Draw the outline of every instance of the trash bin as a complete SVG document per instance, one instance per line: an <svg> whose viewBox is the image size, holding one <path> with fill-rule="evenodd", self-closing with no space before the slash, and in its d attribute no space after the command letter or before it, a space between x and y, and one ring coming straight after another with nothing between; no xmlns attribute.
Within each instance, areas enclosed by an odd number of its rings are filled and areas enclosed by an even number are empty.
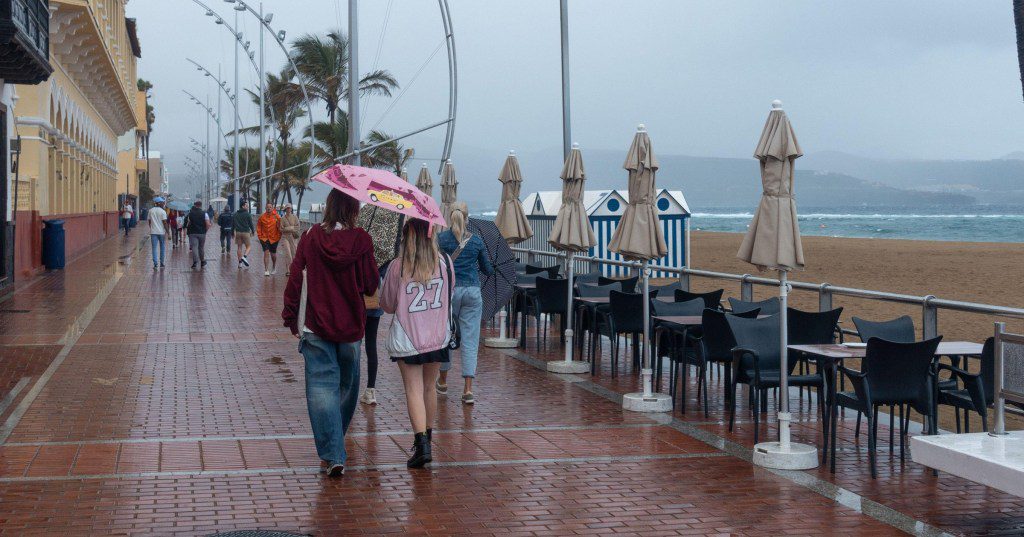
<svg viewBox="0 0 1024 537"><path fill-rule="evenodd" d="M43 264L47 270L63 269L65 266L65 239L64 220L43 220L44 225L42 241L42 250Z"/></svg>

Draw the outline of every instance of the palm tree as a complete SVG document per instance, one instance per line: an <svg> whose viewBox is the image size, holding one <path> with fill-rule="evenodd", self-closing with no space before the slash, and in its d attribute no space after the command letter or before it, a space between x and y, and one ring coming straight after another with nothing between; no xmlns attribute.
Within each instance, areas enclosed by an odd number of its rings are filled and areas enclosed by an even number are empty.
<svg viewBox="0 0 1024 537"><path fill-rule="evenodd" d="M379 145L364 155L367 165L373 167L393 169L396 175L401 175L403 169L414 154L414 148L405 148L396 140L386 142L393 137L385 133L375 130L370 133L366 143L370 146Z"/></svg>
<svg viewBox="0 0 1024 537"><path fill-rule="evenodd" d="M315 122L312 127L312 132L308 126L304 132L305 138L312 141L314 149L315 164L318 169L324 169L333 164L337 155L333 152L336 147L348 147L348 116L346 111L338 110L337 120L333 122Z"/></svg>
<svg viewBox="0 0 1024 537"><path fill-rule="evenodd" d="M149 167L150 137L155 119L155 108L148 102L153 88L153 84L145 79L139 78L137 81L137 90L145 92L147 98L146 111L146 122L147 128L143 143L146 162L145 178L147 186L149 182Z"/></svg>
<svg viewBox="0 0 1024 537"><path fill-rule="evenodd" d="M290 152L293 133L297 120L305 116L306 112L303 108L303 98L300 87L294 80L294 74L291 69L285 68L278 74L268 73L265 86L264 107L265 124L276 132L279 150L278 158L279 162L289 162L291 158ZM254 126L238 130L241 133L259 133L259 126ZM258 93L247 90L253 102L258 105L260 100ZM269 180L268 191L274 191L273 182L282 180L278 178ZM287 167L277 167L279 171Z"/></svg>
<svg viewBox="0 0 1024 537"><path fill-rule="evenodd" d="M324 101L330 125L337 123L337 116L341 102L348 98L350 92L348 81L349 38L339 30L334 30L323 36L308 33L292 43L292 56L300 76L310 91L310 97ZM376 70L362 76L359 83L359 95L381 95L390 97L399 86L395 78L386 70ZM336 138L330 142L330 155L336 159L347 146L338 146Z"/></svg>

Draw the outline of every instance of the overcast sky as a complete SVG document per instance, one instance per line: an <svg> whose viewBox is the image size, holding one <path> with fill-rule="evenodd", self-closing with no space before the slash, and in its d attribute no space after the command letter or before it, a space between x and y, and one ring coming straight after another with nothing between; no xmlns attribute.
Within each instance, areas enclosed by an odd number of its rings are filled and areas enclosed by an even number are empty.
<svg viewBox="0 0 1024 537"><path fill-rule="evenodd" d="M573 138L584 148L625 150L637 123L646 123L659 153L749 158L772 99L782 99L806 153L830 150L885 157L914 158L991 159L1024 148L1024 109L1016 60L1011 3L1007 0L948 0L825 2L814 0L765 1L675 0L570 0ZM506 150L540 151L561 146L561 116L558 0L450 0L458 58L459 90L455 161L467 152L492 154L498 167ZM155 123L151 147L165 153L175 181L182 178L189 137L206 138L206 113L188 101L183 89L216 103L216 88L185 60L190 57L216 72L219 63L227 83L233 86L233 39L191 0L131 0L127 13L138 20L142 50L139 74L154 83ZM376 67L391 70L406 91L400 99L368 98L363 105L363 132L375 127L394 134L409 131L446 118L448 93L442 26L436 0L365 0L360 3L360 71ZM286 30L288 42L304 33L347 27L347 0L264 0L265 10L274 13L273 27ZM442 130L409 139L419 158L439 159ZM256 19L246 14L238 26L255 45L258 39ZM269 42L267 68L278 70L285 60L281 50ZM235 12L222 0L204 0L232 24ZM242 65L241 86L253 88L258 83L252 65ZM256 108L246 101L242 123L254 124Z"/></svg>

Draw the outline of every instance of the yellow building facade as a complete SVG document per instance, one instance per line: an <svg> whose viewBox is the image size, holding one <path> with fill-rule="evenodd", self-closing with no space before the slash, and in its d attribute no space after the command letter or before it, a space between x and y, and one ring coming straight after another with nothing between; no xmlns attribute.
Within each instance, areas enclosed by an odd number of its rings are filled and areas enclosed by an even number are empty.
<svg viewBox="0 0 1024 537"><path fill-rule="evenodd" d="M43 218L65 220L66 255L72 256L86 249L98 240L117 232L119 207L124 195L137 196L139 144L146 130L145 95L137 89L137 61L141 54L134 21L125 17L125 0L50 0L50 61L53 71L48 81L36 86L17 86L15 105L15 126L22 139L15 210L19 223L30 222L27 239L31 241ZM18 269L37 266L37 259L15 259ZM131 147L122 142L127 136Z"/></svg>

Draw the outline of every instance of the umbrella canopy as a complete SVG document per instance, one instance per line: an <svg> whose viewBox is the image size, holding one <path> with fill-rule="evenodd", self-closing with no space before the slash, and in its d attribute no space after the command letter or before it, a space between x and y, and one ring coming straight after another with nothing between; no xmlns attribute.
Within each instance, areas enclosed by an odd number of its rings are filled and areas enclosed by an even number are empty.
<svg viewBox="0 0 1024 537"><path fill-rule="evenodd" d="M525 215L522 205L519 200L522 178L520 167L514 152L510 152L501 170L498 179L502 184L502 193L501 202L495 220L495 224L509 244L516 244L532 237L534 233Z"/></svg>
<svg viewBox="0 0 1024 537"><path fill-rule="evenodd" d="M401 172L400 177L407 182L408 182L409 179L408 174L408 169L403 167Z"/></svg>
<svg viewBox="0 0 1024 537"><path fill-rule="evenodd" d="M408 216L443 226L445 222L441 216L439 208L434 200L389 171L385 170L347 165L335 165L313 177L313 180L326 184L351 196L361 202L373 205Z"/></svg>
<svg viewBox="0 0 1024 537"><path fill-rule="evenodd" d="M609 244L609 249L620 254L627 260L648 261L664 257L668 252L654 203L656 199L655 177L659 164L653 152L649 135L641 124L635 135L623 166L628 172L628 182L629 202Z"/></svg>
<svg viewBox="0 0 1024 537"><path fill-rule="evenodd" d="M786 270L803 269L804 261L793 190L794 161L803 154L791 125L780 104L776 101L766 123L753 156L760 161L763 194L747 233L737 254L738 258L757 266L762 270L771 269Z"/></svg>
<svg viewBox="0 0 1024 537"><path fill-rule="evenodd" d="M562 202L548 240L551 245L558 250L576 252L585 252L596 244L596 240L584 207L582 203L582 196L586 176L581 153L576 143L573 147L565 162L561 175L563 181Z"/></svg>
<svg viewBox="0 0 1024 537"><path fill-rule="evenodd" d="M467 230L471 233L481 237L484 243L487 257L494 268L494 273L483 278L481 282L481 292L483 299L483 319L488 319L494 316L511 298L516 278L515 269L516 257L493 221L471 218L467 222Z"/></svg>
<svg viewBox="0 0 1024 537"><path fill-rule="evenodd" d="M422 192L428 196L432 196L433 180L425 163L418 174L415 186Z"/></svg>
<svg viewBox="0 0 1024 537"><path fill-rule="evenodd" d="M457 199L457 195L458 181L456 177L454 166L450 160L447 160L444 165L441 178L441 213L445 221L450 221L450 216Z"/></svg>
<svg viewBox="0 0 1024 537"><path fill-rule="evenodd" d="M190 209L191 205L183 201L175 200L167 203L167 208L172 210L179 211L184 211L186 212Z"/></svg>
<svg viewBox="0 0 1024 537"><path fill-rule="evenodd" d="M216 197L216 198L209 199L210 203L225 203L229 200L223 197Z"/></svg>

